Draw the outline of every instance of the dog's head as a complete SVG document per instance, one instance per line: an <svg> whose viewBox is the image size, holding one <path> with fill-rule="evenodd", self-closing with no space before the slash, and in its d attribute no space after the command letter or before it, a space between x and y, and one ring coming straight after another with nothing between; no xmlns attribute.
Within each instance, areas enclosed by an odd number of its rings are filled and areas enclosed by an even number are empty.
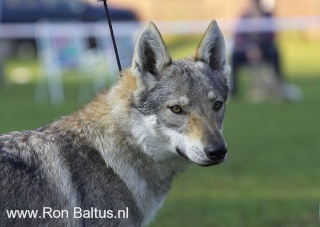
<svg viewBox="0 0 320 227"><path fill-rule="evenodd" d="M180 156L202 166L217 164L225 160L227 151L226 143L222 135L222 128L228 89L228 77L230 70L226 60L224 38L216 22L212 21L208 28L198 48L194 57L178 60L172 60L168 54L166 47L159 32L153 23L149 23L140 34L136 43L132 66L132 74L136 78L137 88L133 95L132 105L135 119L139 124L136 128L135 134L145 147L144 151L149 155L159 159L174 155Z"/></svg>

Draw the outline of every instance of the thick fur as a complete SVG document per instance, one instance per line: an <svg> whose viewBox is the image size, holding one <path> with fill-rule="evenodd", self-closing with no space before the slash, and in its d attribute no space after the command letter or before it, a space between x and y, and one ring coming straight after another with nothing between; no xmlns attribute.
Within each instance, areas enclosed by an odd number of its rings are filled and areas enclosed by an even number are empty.
<svg viewBox="0 0 320 227"><path fill-rule="evenodd" d="M229 67L226 62L224 40L216 23L212 21L194 57L180 60L171 60L168 54L160 34L154 24L150 23L144 28L138 38L133 59L132 68L122 72L120 82L108 91L101 92L96 98L79 110L48 125L34 130L8 133L0 136L0 226L145 226L152 220L156 212L161 206L175 175L183 171L191 163L205 166L217 164L225 160L226 145L222 135L222 125L228 90L228 81ZM71 215L67 218L31 218L11 219L7 217L6 210L40 210L44 207L49 207L55 210L68 210ZM72 214L74 207L80 207L84 210L88 210L92 207L102 210L129 210L128 218L73 218Z"/></svg>

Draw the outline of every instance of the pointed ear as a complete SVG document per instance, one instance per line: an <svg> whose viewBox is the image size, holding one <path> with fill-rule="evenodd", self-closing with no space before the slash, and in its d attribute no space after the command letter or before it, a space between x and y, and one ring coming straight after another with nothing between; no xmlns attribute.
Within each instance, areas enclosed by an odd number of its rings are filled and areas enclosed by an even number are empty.
<svg viewBox="0 0 320 227"><path fill-rule="evenodd" d="M226 52L224 40L223 36L220 30L216 21L212 21L209 26L196 52L195 59L207 63L211 69L215 70L216 69L223 69L221 68L227 65L226 58Z"/></svg>
<svg viewBox="0 0 320 227"><path fill-rule="evenodd" d="M155 25L150 21L144 28L138 37L135 47L132 65L132 69L133 75L137 77L141 77L141 79L149 78L156 79L158 74L165 66L170 65L172 61L168 54L167 50L160 33Z"/></svg>

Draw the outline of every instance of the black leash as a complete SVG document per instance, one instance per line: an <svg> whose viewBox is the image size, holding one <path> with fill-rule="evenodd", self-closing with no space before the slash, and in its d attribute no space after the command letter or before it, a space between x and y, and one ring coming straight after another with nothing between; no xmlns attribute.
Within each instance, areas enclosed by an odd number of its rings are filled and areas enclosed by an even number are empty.
<svg viewBox="0 0 320 227"><path fill-rule="evenodd" d="M99 2L103 1L105 10L107 17L108 22L110 30L110 32L112 40L115 53L118 66L120 73L122 70L120 60L117 48L115 39L113 31L113 29L110 16L109 11L107 4L107 0L96 0Z"/></svg>

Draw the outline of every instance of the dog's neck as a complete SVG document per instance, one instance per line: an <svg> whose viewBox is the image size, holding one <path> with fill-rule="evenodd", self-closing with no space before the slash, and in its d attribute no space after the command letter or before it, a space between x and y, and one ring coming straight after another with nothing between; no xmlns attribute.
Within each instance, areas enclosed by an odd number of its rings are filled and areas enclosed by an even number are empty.
<svg viewBox="0 0 320 227"><path fill-rule="evenodd" d="M161 149L161 143L153 147L154 141L149 141L148 137L141 138L145 141L139 141L139 135L136 134L138 122L132 120L131 115L130 100L135 89L135 79L130 75L124 75L120 84L114 87L108 92L103 92L97 96L94 100L78 111L71 115L60 120L59 127L68 126L65 130L72 131L78 139L80 143L85 143L93 147L100 152L108 167L111 167L114 171L125 183L134 196L143 217L143 221L142 226L147 225L153 218L157 210L161 207L165 197L169 190L174 176L184 170L188 166L188 162L180 157L173 155L161 160L157 159L148 155L148 149Z"/></svg>
<svg viewBox="0 0 320 227"><path fill-rule="evenodd" d="M143 128L138 127L143 123L133 117L133 111L137 111L131 107L129 102L135 89L135 79L130 75L125 75L128 76L121 86L116 87L108 94L108 99L113 105L111 115L113 119L112 123L116 122L120 123L112 128L118 131L113 134L123 136L123 138L114 141L114 145L120 149L117 152L112 154L105 152L105 160L124 181L133 194L137 202L139 208L143 216L143 221L142 226L147 225L153 218L157 210L162 206L164 199L170 188L174 176L184 170L189 165L187 161L177 156L173 155L165 159L158 159L153 156L148 155L148 153L161 152L162 148L160 141L154 141L148 134L143 132Z"/></svg>

